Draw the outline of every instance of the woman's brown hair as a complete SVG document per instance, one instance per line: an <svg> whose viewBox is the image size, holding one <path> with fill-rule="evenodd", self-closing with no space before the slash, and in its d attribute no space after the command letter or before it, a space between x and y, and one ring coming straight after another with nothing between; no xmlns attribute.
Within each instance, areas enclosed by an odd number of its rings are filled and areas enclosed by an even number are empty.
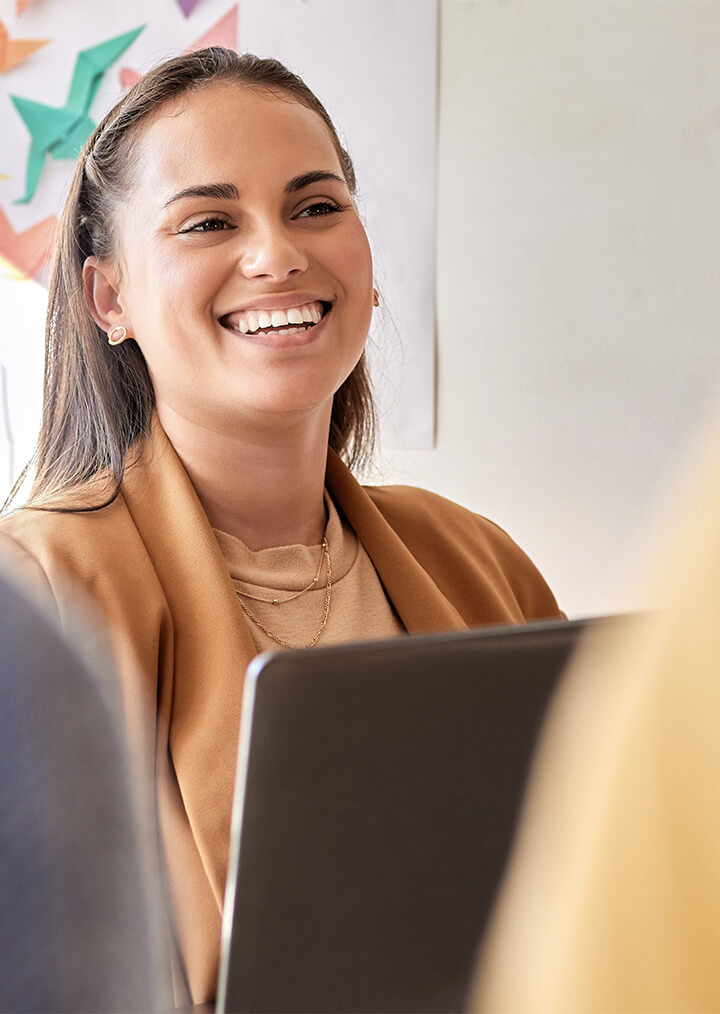
<svg viewBox="0 0 720 1014"><path fill-rule="evenodd" d="M147 367L137 343L129 340L114 349L90 315L84 294L82 271L85 259L92 255L104 260L116 252L114 222L129 185L137 127L168 101L187 92L219 83L231 83L289 97L317 113L328 127L351 195L357 191L354 167L325 108L303 81L278 61L213 47L176 57L150 70L102 120L80 154L63 212L49 289L42 421L36 453L35 476L27 506L41 506L98 475L112 481L113 493L94 509L106 505L117 494L129 450L147 436L154 407L154 394ZM375 413L364 355L334 397L328 444L352 466L368 461L374 443ZM24 472L9 499L18 492Z"/></svg>

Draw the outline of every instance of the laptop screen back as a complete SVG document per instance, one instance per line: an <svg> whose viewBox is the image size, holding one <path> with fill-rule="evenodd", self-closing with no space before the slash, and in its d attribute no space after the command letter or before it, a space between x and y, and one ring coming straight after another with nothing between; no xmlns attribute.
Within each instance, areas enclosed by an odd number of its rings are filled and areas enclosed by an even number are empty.
<svg viewBox="0 0 720 1014"><path fill-rule="evenodd" d="M584 623L576 621L488 629L259 656L249 668L245 691L228 889L226 897L218 1011L457 1011L463 1008L476 953L506 860L533 748L548 700Z"/></svg>

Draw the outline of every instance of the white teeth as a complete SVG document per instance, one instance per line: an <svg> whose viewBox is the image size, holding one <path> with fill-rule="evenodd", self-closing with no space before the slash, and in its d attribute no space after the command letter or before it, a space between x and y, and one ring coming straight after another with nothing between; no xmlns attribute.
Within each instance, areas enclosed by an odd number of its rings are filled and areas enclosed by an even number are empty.
<svg viewBox="0 0 720 1014"><path fill-rule="evenodd" d="M249 310L243 313L238 313L237 321L232 325L232 329L241 334L247 334L272 328L286 327L289 325L316 324L323 318L323 305L319 300L299 306L289 308L285 310L263 311ZM303 327L290 330L282 333L296 333L307 329Z"/></svg>

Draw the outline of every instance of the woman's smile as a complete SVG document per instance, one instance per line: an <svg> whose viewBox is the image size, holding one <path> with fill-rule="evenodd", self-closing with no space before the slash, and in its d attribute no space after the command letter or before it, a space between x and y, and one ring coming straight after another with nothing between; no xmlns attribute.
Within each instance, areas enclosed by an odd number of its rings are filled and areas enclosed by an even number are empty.
<svg viewBox="0 0 720 1014"><path fill-rule="evenodd" d="M314 298L301 293L284 297L272 297L258 299L252 306L247 306L221 316L218 321L223 327L237 335L271 347L284 348L308 344L316 339L323 331L321 325L332 310L331 301Z"/></svg>

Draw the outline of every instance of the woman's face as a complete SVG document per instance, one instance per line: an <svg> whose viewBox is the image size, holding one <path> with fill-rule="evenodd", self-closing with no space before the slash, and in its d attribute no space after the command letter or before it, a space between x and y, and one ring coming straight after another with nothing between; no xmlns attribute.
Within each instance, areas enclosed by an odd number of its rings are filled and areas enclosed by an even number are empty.
<svg viewBox="0 0 720 1014"><path fill-rule="evenodd" d="M196 424L226 426L246 417L257 421L315 410L329 413L334 393L350 373L363 351L372 312L372 263L368 241L345 181L331 137L320 116L296 102L233 85L220 85L187 94L165 106L140 135L134 187L119 220L119 301L128 331L135 337L147 361L162 419L165 408Z"/></svg>

